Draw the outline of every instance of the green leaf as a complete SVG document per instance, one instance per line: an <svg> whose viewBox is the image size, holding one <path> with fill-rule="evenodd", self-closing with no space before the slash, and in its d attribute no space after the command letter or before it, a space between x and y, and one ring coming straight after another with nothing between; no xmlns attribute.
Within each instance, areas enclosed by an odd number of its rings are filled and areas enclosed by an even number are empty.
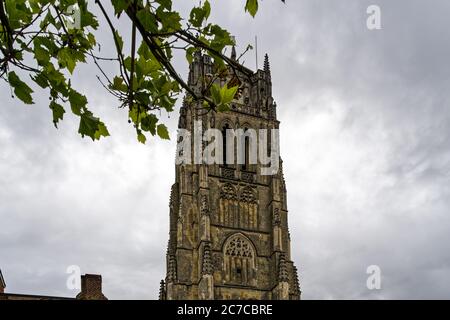
<svg viewBox="0 0 450 320"><path fill-rule="evenodd" d="M137 52L138 52L139 56L141 56L146 60L153 59L154 57L152 53L150 51L148 47L148 46L145 41L142 41Z"/></svg>
<svg viewBox="0 0 450 320"><path fill-rule="evenodd" d="M115 35L115 38L117 42L119 48L118 48L120 52L123 50L123 45L124 43L122 38L117 30L114 31Z"/></svg>
<svg viewBox="0 0 450 320"><path fill-rule="evenodd" d="M109 132L103 122L100 121L98 127L98 128L95 134L95 139L98 140L103 136L104 137L106 137L110 135Z"/></svg>
<svg viewBox="0 0 450 320"><path fill-rule="evenodd" d="M71 74L72 74L76 65L76 62L73 56L70 51L72 49L66 48L62 48L58 53L58 61L62 68L66 67Z"/></svg>
<svg viewBox="0 0 450 320"><path fill-rule="evenodd" d="M126 84L124 83L123 78L117 76L115 77L114 78L112 84L108 87L110 87L110 89L123 92L127 92L128 90L128 88Z"/></svg>
<svg viewBox="0 0 450 320"><path fill-rule="evenodd" d="M54 86L60 85L65 83L66 80L64 76L60 71L55 69L53 65L53 64L50 63L44 67L44 69L43 74L45 71L45 75L52 84Z"/></svg>
<svg viewBox="0 0 450 320"><path fill-rule="evenodd" d="M89 42L89 43L92 47L96 45L97 41L96 43L96 39L95 37L92 33L88 33L87 38Z"/></svg>
<svg viewBox="0 0 450 320"><path fill-rule="evenodd" d="M245 11L248 11L252 16L253 17L255 16L258 10L258 0L247 0L245 7Z"/></svg>
<svg viewBox="0 0 450 320"><path fill-rule="evenodd" d="M142 115L141 116L141 126L142 130L149 132L153 135L157 134L156 133L156 123L158 122L158 118L153 114L149 114L145 113Z"/></svg>
<svg viewBox="0 0 450 320"><path fill-rule="evenodd" d="M211 97L214 103L214 104L219 105L221 104L221 89L219 85L214 83L211 87L210 89Z"/></svg>
<svg viewBox="0 0 450 320"><path fill-rule="evenodd" d="M118 17L124 10L126 10L129 5L129 1L127 0L111 0L113 6L115 11L115 13Z"/></svg>
<svg viewBox="0 0 450 320"><path fill-rule="evenodd" d="M145 144L146 142L146 137L140 130L137 135L137 138L140 143Z"/></svg>
<svg viewBox="0 0 450 320"><path fill-rule="evenodd" d="M92 13L87 10L87 6L84 8L80 8L80 23L82 28L87 27L92 27L93 29L97 29L99 25L99 24L96 18Z"/></svg>
<svg viewBox="0 0 450 320"><path fill-rule="evenodd" d="M162 30L165 31L169 32L174 31L181 29L181 18L178 12L165 12L157 10L157 14L160 19L162 26Z"/></svg>
<svg viewBox="0 0 450 320"><path fill-rule="evenodd" d="M195 7L191 10L190 15L189 21L193 26L199 28L197 27L201 27L202 23L207 20L210 14L211 9L210 4L208 0L206 0L203 6L204 7Z"/></svg>
<svg viewBox="0 0 450 320"><path fill-rule="evenodd" d="M208 19L211 11L211 7L209 2L210 1L206 0L203 6L203 10L205 11L205 19Z"/></svg>
<svg viewBox="0 0 450 320"><path fill-rule="evenodd" d="M186 49L186 58L189 64L191 64L193 62L194 54L197 49L194 47L190 47Z"/></svg>
<svg viewBox="0 0 450 320"><path fill-rule="evenodd" d="M34 104L31 94L33 91L27 84L20 80L20 79L14 71L11 71L8 75L8 80L10 84L14 89L14 94L21 100L26 104Z"/></svg>
<svg viewBox="0 0 450 320"><path fill-rule="evenodd" d="M39 73L33 77L32 76L32 80L42 88L44 89L48 87L48 80L44 74L45 73L41 72Z"/></svg>
<svg viewBox="0 0 450 320"><path fill-rule="evenodd" d="M156 2L160 4L160 7L164 9L171 10L172 6L172 0L156 0Z"/></svg>
<svg viewBox="0 0 450 320"><path fill-rule="evenodd" d="M235 44L233 39L228 31L222 28L218 25L211 25L210 28L210 34L215 36L214 37L210 43L210 47L219 52L221 52L225 46L231 45ZM216 61L219 57L213 55Z"/></svg>
<svg viewBox="0 0 450 320"><path fill-rule="evenodd" d="M136 66L138 67L143 76L146 76L160 69L161 67L160 63L155 59L153 59L145 60L145 58L141 56L137 62ZM130 60L130 67L131 65L131 58Z"/></svg>
<svg viewBox="0 0 450 320"><path fill-rule="evenodd" d="M218 111L225 111L229 110L229 106L228 105L234 98L238 89L238 85L228 89L228 85L226 83L222 88L217 84L215 83L211 86L210 90L211 98L213 102L217 107Z"/></svg>
<svg viewBox="0 0 450 320"><path fill-rule="evenodd" d="M91 112L87 112L80 115L80 123L78 132L83 136L81 137L88 136L93 140L99 140L101 136L109 136L109 132L103 122L101 122L99 118L93 116Z"/></svg>
<svg viewBox="0 0 450 320"><path fill-rule="evenodd" d="M166 95L164 95L160 100L160 104L162 108L164 108L167 112L171 112L173 111L173 107L176 101L177 100Z"/></svg>
<svg viewBox="0 0 450 320"><path fill-rule="evenodd" d="M169 140L170 139L167 127L163 124L159 124L157 127L157 132L158 136L162 138L163 139Z"/></svg>
<svg viewBox="0 0 450 320"><path fill-rule="evenodd" d="M235 86L231 88L228 88L227 84L223 86L220 93L221 95L221 100L222 104L227 104L231 102L233 100L238 89L238 86Z"/></svg>
<svg viewBox="0 0 450 320"><path fill-rule="evenodd" d="M65 112L64 108L56 102L52 101L49 106L52 111L53 117L53 122L56 128L59 121L59 120L63 120L63 116Z"/></svg>
<svg viewBox="0 0 450 320"><path fill-rule="evenodd" d="M157 22L155 15L151 13L150 9L147 5L145 8L138 11L136 16L146 30L147 31L152 32L154 33L158 31L158 27Z"/></svg>
<svg viewBox="0 0 450 320"><path fill-rule="evenodd" d="M76 115L81 115L81 111L85 109L86 109L87 102L87 98L83 95L74 90L71 90L69 94L69 101L71 106L72 112Z"/></svg>
<svg viewBox="0 0 450 320"><path fill-rule="evenodd" d="M40 46L35 46L34 51L34 55L39 65L44 66L48 64L50 60L50 53L46 50Z"/></svg>
<svg viewBox="0 0 450 320"><path fill-rule="evenodd" d="M50 25L55 25L55 20L50 10L49 10L47 14L44 19L40 22L39 27L42 29L44 29L45 26Z"/></svg>

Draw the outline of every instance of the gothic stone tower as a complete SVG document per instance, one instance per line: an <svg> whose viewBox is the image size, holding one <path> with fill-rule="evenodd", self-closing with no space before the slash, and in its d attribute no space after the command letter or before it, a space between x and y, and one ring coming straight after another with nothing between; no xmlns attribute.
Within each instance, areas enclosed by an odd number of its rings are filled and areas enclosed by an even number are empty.
<svg viewBox="0 0 450 320"><path fill-rule="evenodd" d="M167 274L160 287L160 299L301 299L296 267L291 259L286 200L286 188L281 165L276 175L260 175L259 164L213 164L184 164L176 166L176 180L171 189L170 206L170 236L167 252ZM252 73L251 77L238 73L233 76L239 85L239 91L231 106L231 110L226 112L207 112L197 103L185 99L180 111L179 128L194 131L194 121L202 120L202 131L208 128L225 129L251 128L258 129L271 129L280 127L276 115L276 105L272 97L271 76L267 54L263 69ZM210 57L196 54L190 68L188 83L195 90L202 90L205 80L213 73ZM233 78L232 71L225 79L216 80L222 84Z"/></svg>

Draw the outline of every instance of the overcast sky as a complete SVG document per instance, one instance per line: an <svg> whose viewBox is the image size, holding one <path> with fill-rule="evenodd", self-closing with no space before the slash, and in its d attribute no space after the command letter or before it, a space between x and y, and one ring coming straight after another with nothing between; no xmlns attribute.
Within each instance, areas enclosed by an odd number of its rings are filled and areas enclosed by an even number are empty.
<svg viewBox="0 0 450 320"><path fill-rule="evenodd" d="M260 63L266 51L270 57L274 93L281 122L281 152L287 185L289 217L293 259L298 267L304 299L450 298L450 114L450 29L448 25L449 0L371 0L304 0L288 1L264 0L255 20L243 12L244 0L213 1L212 21L221 23L236 36L241 52L257 35ZM108 125L111 137L94 143L77 135L77 121L68 112L58 131L53 127L46 92L40 91L33 106L24 106L12 99L5 82L0 85L0 267L6 280L8 292L52 295L75 296L77 290L66 289L67 266L78 265L83 273L101 273L105 295L110 298L157 299L159 282L165 275L165 256L168 237L168 207L170 187L174 180L175 142L149 139L146 145L139 144L126 120L126 111L117 109L117 102L102 89L95 76L98 72L89 65L81 67L73 81L74 85L88 96L91 107ZM367 8L370 4L380 5L382 30L370 31L366 28ZM382 273L381 290L367 290L368 265L379 265ZM173 137L178 115L175 111L167 121ZM179 58L176 63L182 75L186 77L187 63ZM244 57L247 67L255 68L254 52ZM105 42L104 53L109 43L106 32L101 35ZM178 8L183 1L174 0Z"/></svg>

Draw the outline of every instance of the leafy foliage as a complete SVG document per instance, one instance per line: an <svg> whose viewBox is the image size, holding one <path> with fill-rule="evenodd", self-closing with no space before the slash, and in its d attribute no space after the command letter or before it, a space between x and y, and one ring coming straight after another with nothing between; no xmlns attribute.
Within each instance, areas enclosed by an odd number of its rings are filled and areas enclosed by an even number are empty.
<svg viewBox="0 0 450 320"><path fill-rule="evenodd" d="M183 18L172 7L172 0L122 0L100 1L70 0L0 0L0 78L9 83L16 97L26 104L33 104L33 89L23 79L29 78L40 89L48 91L53 122L56 128L68 110L79 119L79 132L82 137L87 136L94 141L109 135L106 125L89 110L87 97L71 85L71 78L80 63L92 62L100 72L99 79L104 88L118 100L118 106L128 109L128 122L133 125L139 142L146 143L146 134L156 135L163 139L170 139L167 127L159 121L156 111L165 110L171 112L180 93L185 90L191 100L200 101L208 110L226 111L238 88L227 84L221 87L216 83L207 84L209 89L200 94L192 90L178 74L172 64L174 50L184 50L187 62L192 62L195 52L201 52L210 56L218 74L228 67L241 68L236 62L223 54L225 47L235 44L229 32L216 24L208 22L212 7L208 0L202 1L191 9L188 17ZM99 27L99 19L87 8L93 5L97 6L114 41L115 57L100 57L101 44L97 42L95 34ZM115 26L119 19L127 19L132 22L131 35L131 53L125 54L122 33ZM258 9L258 0L246 0L245 9L254 17ZM115 65L107 67L108 71L116 69L118 73L111 77L105 68L106 63Z"/></svg>
<svg viewBox="0 0 450 320"><path fill-rule="evenodd" d="M254 17L256 15L258 8L258 1L256 0L247 0L245 8L246 12L247 11Z"/></svg>
<svg viewBox="0 0 450 320"><path fill-rule="evenodd" d="M28 85L21 80L20 79L14 71L11 71L8 75L8 80L10 84L14 89L14 91L15 95L25 103L28 104L32 104L33 102L31 94L33 91Z"/></svg>

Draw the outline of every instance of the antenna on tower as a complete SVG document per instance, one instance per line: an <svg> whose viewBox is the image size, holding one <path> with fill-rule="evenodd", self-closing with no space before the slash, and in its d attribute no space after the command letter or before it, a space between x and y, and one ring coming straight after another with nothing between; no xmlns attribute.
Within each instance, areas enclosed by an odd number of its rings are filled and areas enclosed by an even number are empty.
<svg viewBox="0 0 450 320"><path fill-rule="evenodd" d="M255 34L255 50L256 66L256 72L258 69L258 50L257 41L257 37Z"/></svg>
<svg viewBox="0 0 450 320"><path fill-rule="evenodd" d="M231 36L231 39L233 43L232 48L231 55L231 59L236 61L236 47L235 49L236 41L235 36Z"/></svg>

